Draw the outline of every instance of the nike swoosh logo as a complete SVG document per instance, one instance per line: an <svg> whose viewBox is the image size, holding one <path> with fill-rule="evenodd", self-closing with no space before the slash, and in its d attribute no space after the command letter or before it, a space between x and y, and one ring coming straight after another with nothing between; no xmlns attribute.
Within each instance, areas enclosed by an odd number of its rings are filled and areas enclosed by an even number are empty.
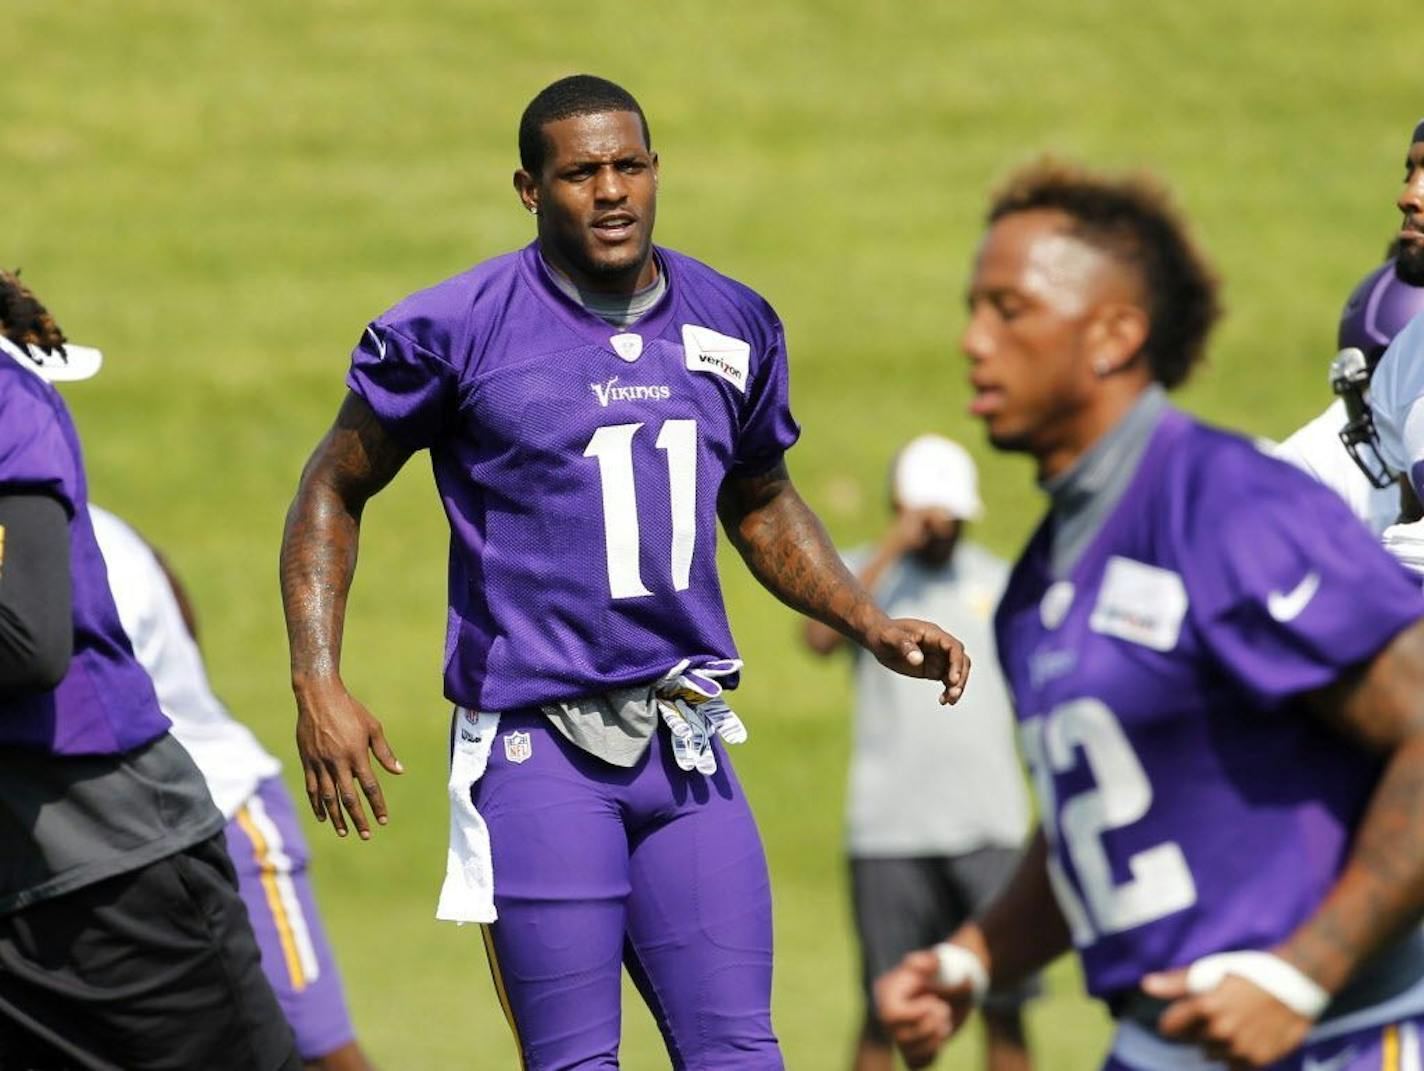
<svg viewBox="0 0 1424 1071"><path fill-rule="evenodd" d="M1358 1052L1355 1046L1351 1046L1329 1058L1324 1059L1306 1056L1302 1065L1302 1071L1342 1071L1347 1068Z"/></svg>
<svg viewBox="0 0 1424 1071"><path fill-rule="evenodd" d="M378 360L384 360L386 353L386 345L382 339L378 336L370 326L367 326L365 330L372 340L378 352Z"/></svg>
<svg viewBox="0 0 1424 1071"><path fill-rule="evenodd" d="M1281 623L1288 623L1300 615L1316 594L1320 585L1320 575L1311 570L1289 594L1271 590L1267 598L1267 609L1272 618Z"/></svg>

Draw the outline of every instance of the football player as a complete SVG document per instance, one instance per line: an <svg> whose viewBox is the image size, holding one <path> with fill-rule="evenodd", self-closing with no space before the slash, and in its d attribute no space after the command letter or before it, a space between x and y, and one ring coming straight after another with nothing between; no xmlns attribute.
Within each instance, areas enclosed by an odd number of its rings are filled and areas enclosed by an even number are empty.
<svg viewBox="0 0 1424 1071"><path fill-rule="evenodd" d="M1424 486L1424 320L1418 316L1397 336L1380 359L1371 382L1371 409L1383 461L1392 469L1407 476L1417 495ZM1415 128L1405 162L1405 183L1396 203L1403 216L1397 247L1397 271L1401 280L1415 287L1424 287L1424 119Z"/></svg>
<svg viewBox="0 0 1424 1071"><path fill-rule="evenodd" d="M1405 161L1405 185L1396 202L1404 223L1391 248L1391 260L1365 278L1347 303L1340 325L1340 352L1331 365L1331 383L1340 399L1281 445L1277 453L1337 490L1366 524L1380 535L1386 547L1415 572L1424 575L1424 527L1418 495L1419 474L1414 471L1424 453L1424 322L1414 323L1424 309L1424 124L1423 120L1415 129ZM1340 439L1356 466L1342 466L1334 438Z"/></svg>
<svg viewBox="0 0 1424 1071"><path fill-rule="evenodd" d="M280 765L246 727L233 718L211 687L198 645L196 618L187 592L162 559L125 521L91 503L88 510L119 616L137 659L152 679L160 707L172 722L172 732L200 768L214 801L226 820L225 837L241 894L261 950L262 964L294 1033L306 1071L371 1071L355 1037L335 960L321 924L307 867L308 853L291 798L280 778Z"/></svg>
<svg viewBox="0 0 1424 1071"><path fill-rule="evenodd" d="M997 641L1043 813L1023 864L997 901L938 946L911 954L877 984L878 1008L913 1066L926 1064L983 993L1076 948L1088 988L1118 1020L1107 1069L1418 1067L1424 1010L1424 825L1424 596L1331 491L1240 438L1198 423L1166 401L1200 357L1217 312L1216 283L1162 192L1145 180L1112 180L1047 162L1018 173L994 199L969 288L970 319L963 338L976 414L996 447L1030 454L1051 504L1015 568L996 618Z"/></svg>
<svg viewBox="0 0 1424 1071"><path fill-rule="evenodd" d="M301 1068L290 1029L260 968L259 953L223 842L223 821L195 764L176 739L121 626L86 506L86 480L76 430L50 378L74 379L98 369L98 352L70 346L53 317L14 275L0 271L0 846L0 1064L7 1068L121 1071L180 1067L260 1071Z"/></svg>
<svg viewBox="0 0 1424 1071"><path fill-rule="evenodd" d="M1329 407L1274 448L1275 455L1290 462L1336 491L1373 533L1383 536L1411 507L1412 499L1379 459L1369 407L1368 380L1390 342L1424 306L1424 286L1411 285L1400 278L1397 261L1393 258L1368 273L1353 290L1342 309L1337 335L1338 355L1332 366L1332 383L1339 396Z"/></svg>
<svg viewBox="0 0 1424 1071"><path fill-rule="evenodd" d="M621 87L588 75L554 82L531 101L520 122L515 192L535 225L535 241L408 298L367 325L353 353L347 399L305 470L286 525L281 568L298 710L298 743L313 811L345 836L350 822L363 838L388 815L368 751L389 771L401 770L380 724L347 690L340 676L340 642L362 508L417 450L429 449L452 536L444 693L454 704L451 849L439 916L483 923L496 983L525 1065L542 1069L617 1067L621 963L626 965L659 1023L675 1068L766 1069L784 1066L770 1022L771 939L769 882L758 831L721 744L747 735L723 697L739 670L714 564L718 520L757 578L791 607L824 621L898 671L942 681L946 702L960 696L969 666L958 641L927 622L889 619L848 572L790 480L783 455L800 434L788 405L786 346L781 321L758 294L685 255L652 243L659 164L641 106Z"/></svg>

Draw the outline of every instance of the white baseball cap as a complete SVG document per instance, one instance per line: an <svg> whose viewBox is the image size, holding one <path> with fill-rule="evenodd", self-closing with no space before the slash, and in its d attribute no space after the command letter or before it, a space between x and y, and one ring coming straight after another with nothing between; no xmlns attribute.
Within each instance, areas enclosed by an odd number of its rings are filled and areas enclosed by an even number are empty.
<svg viewBox="0 0 1424 1071"><path fill-rule="evenodd" d="M62 353L57 350L47 353L39 347L20 344L0 335L0 350L11 356L22 366L49 382L70 382L88 379L96 375L102 366L103 356L101 350L65 342Z"/></svg>
<svg viewBox="0 0 1424 1071"><path fill-rule="evenodd" d="M983 506L979 496L977 470L969 453L959 444L937 434L924 434L910 441L897 455L892 472L892 491L897 504L908 509L942 509L963 520L973 520L982 516Z"/></svg>

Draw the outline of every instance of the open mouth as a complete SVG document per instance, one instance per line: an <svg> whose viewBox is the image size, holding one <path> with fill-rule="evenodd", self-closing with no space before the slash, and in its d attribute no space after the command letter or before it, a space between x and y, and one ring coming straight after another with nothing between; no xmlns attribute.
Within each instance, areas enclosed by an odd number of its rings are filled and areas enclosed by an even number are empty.
<svg viewBox="0 0 1424 1071"><path fill-rule="evenodd" d="M592 230L603 240L611 242L623 241L631 235L637 224L636 217L623 213L612 213L596 220L592 225Z"/></svg>
<svg viewBox="0 0 1424 1071"><path fill-rule="evenodd" d="M968 409L971 416L982 417L990 415L1001 407L1005 395L1001 389L994 387L972 385L973 393Z"/></svg>

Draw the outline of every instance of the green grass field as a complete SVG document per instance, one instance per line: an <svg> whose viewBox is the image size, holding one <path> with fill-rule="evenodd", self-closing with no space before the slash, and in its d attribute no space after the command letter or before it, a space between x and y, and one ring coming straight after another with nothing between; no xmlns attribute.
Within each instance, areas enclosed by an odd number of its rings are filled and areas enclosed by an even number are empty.
<svg viewBox="0 0 1424 1071"><path fill-rule="evenodd" d="M94 498L126 515L167 551L198 597L213 676L230 705L287 761L295 754L275 560L281 521L303 459L337 408L347 354L366 320L409 291L529 240L530 224L510 190L516 118L531 94L558 75L588 69L627 84L647 108L663 163L659 239L758 287L789 327L795 404L806 434L789 461L803 491L841 541L863 539L881 523L883 467L901 440L929 428L964 439L981 459L989 513L979 536L1005 554L1015 550L1042 508L1024 462L990 455L965 414L961 294L987 190L1011 166L1047 149L1111 167L1146 166L1170 180L1225 278L1230 315L1184 404L1219 421L1278 436L1323 406L1337 313L1350 284L1376 261L1396 223L1391 207L1408 133L1421 111L1416 3L1216 0L1157 5L1091 0L990 5L852 0L637 4L336 0L199 5L145 0L5 0L6 73L0 106L6 208L0 262L19 266L74 339L106 349L106 374L67 392L85 437ZM409 772L389 788L393 823L369 844L345 843L312 826L319 888L363 1041L387 1070L515 1067L476 932L432 921L443 861L445 709L439 686L445 562L444 523L420 458L370 510L347 636L346 680L382 719ZM793 1069L840 1067L857 1017L839 841L847 714L847 680L797 651L794 619L725 558L726 591L748 673L738 703L754 738L736 757L768 843L777 907L776 1021ZM1108 1028L1063 964L1031 1020L1044 1068L1092 1069ZM623 1065L633 1071L667 1067L647 1014L629 1002ZM960 1041L941 1065L973 1068L978 1050Z"/></svg>

